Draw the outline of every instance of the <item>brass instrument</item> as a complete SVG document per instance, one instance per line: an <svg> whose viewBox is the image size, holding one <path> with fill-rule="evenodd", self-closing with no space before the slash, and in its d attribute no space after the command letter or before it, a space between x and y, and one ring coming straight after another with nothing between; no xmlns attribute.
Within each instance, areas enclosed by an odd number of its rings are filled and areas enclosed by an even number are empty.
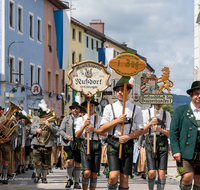
<svg viewBox="0 0 200 190"><path fill-rule="evenodd" d="M27 127L27 125L32 123L33 119L33 117L31 115L27 114L27 118L25 122L26 130L27 139L29 136L29 127Z"/></svg>
<svg viewBox="0 0 200 190"><path fill-rule="evenodd" d="M51 134L51 132L48 126L44 124L43 125L43 121L47 121L51 122L56 120L57 118L57 116L53 108L50 108L50 111L48 115L48 119L47 120L41 119L39 119L40 129L42 129L42 133L37 135L37 139L39 143L46 143L49 138Z"/></svg>
<svg viewBox="0 0 200 190"><path fill-rule="evenodd" d="M16 129L18 125L18 123L16 119L12 117L14 113L22 109L16 105L12 102L10 102L10 106L9 109L4 116L6 117L6 120L3 122L1 123L6 127L2 132L0 129L0 143L4 143L4 139L5 139L11 136L12 134Z"/></svg>

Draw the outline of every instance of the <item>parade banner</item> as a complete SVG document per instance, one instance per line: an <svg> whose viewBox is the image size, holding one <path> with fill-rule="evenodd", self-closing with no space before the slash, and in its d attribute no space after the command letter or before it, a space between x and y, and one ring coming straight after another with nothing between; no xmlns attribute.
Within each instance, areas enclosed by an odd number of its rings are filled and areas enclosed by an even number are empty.
<svg viewBox="0 0 200 190"><path fill-rule="evenodd" d="M107 65L103 65L101 61L100 63L93 61L89 60L74 64L68 74L70 81L67 85L68 85L74 90L83 94L84 94L87 99L87 116L89 119L90 115L90 102L96 93L105 91L110 85L111 87L111 83L108 83L109 77L110 79L110 74L107 70ZM88 158L90 153L89 133L87 133L87 152Z"/></svg>
<svg viewBox="0 0 200 190"><path fill-rule="evenodd" d="M110 60L109 62L109 66L116 71L119 75L123 76L124 84L123 103L122 114L126 113L125 112L126 92L127 88L127 84L131 76L133 76L144 70L146 66L145 62L142 60L137 56L132 53L128 53L124 52L125 53L122 53L115 58ZM122 153L122 144L120 144L119 154L119 158L121 159ZM123 134L124 122L123 124L122 122L121 131L121 137Z"/></svg>

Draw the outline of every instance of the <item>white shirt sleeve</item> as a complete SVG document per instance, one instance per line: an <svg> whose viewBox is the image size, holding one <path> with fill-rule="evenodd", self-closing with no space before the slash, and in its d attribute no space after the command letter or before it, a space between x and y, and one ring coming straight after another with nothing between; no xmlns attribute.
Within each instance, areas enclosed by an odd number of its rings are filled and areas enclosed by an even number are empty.
<svg viewBox="0 0 200 190"><path fill-rule="evenodd" d="M144 128L143 117L142 112L140 108L141 107L136 106L135 114L134 119L135 129L143 129Z"/></svg>
<svg viewBox="0 0 200 190"><path fill-rule="evenodd" d="M170 131L168 130L170 130L171 116L170 113L166 111L166 130Z"/></svg>
<svg viewBox="0 0 200 190"><path fill-rule="evenodd" d="M101 121L100 125L104 125L103 124L111 122L113 118L111 105L107 105L104 109L102 119L101 117Z"/></svg>
<svg viewBox="0 0 200 190"><path fill-rule="evenodd" d="M84 124L83 118L81 117L80 116L77 120L77 123L75 133L81 129L81 128ZM84 134L82 133L80 137L80 138L84 138Z"/></svg>

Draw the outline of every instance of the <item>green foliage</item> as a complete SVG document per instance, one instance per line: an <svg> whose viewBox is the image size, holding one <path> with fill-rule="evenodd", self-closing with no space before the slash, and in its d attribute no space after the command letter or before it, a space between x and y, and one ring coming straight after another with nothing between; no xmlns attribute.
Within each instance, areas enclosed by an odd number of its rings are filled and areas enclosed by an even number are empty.
<svg viewBox="0 0 200 190"><path fill-rule="evenodd" d="M168 104L166 104L162 106L162 108L164 111L168 111L170 114L172 118L172 116L174 111L172 105Z"/></svg>
<svg viewBox="0 0 200 190"><path fill-rule="evenodd" d="M121 54L128 53L136 55L134 54L136 53L131 52L133 51L127 50L126 51L119 53Z"/></svg>

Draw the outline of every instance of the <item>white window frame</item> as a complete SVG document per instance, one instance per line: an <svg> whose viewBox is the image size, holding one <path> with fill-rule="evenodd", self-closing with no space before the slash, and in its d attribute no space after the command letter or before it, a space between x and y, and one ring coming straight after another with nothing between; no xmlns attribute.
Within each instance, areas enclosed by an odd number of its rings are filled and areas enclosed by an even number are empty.
<svg viewBox="0 0 200 190"><path fill-rule="evenodd" d="M42 67L41 66L37 66L37 80L38 78L38 68L40 68L40 81L39 85L41 86L42 82ZM38 84L38 79L37 82Z"/></svg>
<svg viewBox="0 0 200 190"><path fill-rule="evenodd" d="M72 57L72 64L74 64L76 62L76 54L75 50L72 50L72 55L71 53ZM73 62L73 52L74 54L74 63Z"/></svg>
<svg viewBox="0 0 200 190"><path fill-rule="evenodd" d="M17 23L18 23L17 27L18 25L17 29L18 27L18 32L19 34L23 34L23 7L22 6L18 4L17 15L18 13L18 18ZM18 10L21 9L21 32L19 29L19 17Z"/></svg>
<svg viewBox="0 0 200 190"><path fill-rule="evenodd" d="M72 40L74 40L75 42L76 38L76 30L73 26L72 31ZM74 34L74 39L73 36L73 29L75 31Z"/></svg>
<svg viewBox="0 0 200 190"><path fill-rule="evenodd" d="M8 18L9 25L9 28L13 30L15 30L15 2L13 0L9 0L9 6L8 11L9 9L8 14L9 14L8 16L9 20ZM13 11L12 18L13 26L10 25L10 3L14 4L13 5Z"/></svg>
<svg viewBox="0 0 200 190"><path fill-rule="evenodd" d="M22 74L24 74L24 62L22 58L18 58L18 72L19 70L19 63L21 60L22 64ZM21 75L21 84L24 85L24 75ZM19 82L19 78L18 76L18 80Z"/></svg>
<svg viewBox="0 0 200 190"><path fill-rule="evenodd" d="M34 15L33 13L29 12L29 39L34 40ZM33 17L32 24L32 36L30 36L30 16L32 16Z"/></svg>
<svg viewBox="0 0 200 190"><path fill-rule="evenodd" d="M15 56L10 54L9 55L9 67L10 65L10 58L14 59L13 60L13 68L15 71ZM10 81L10 66L9 68L9 80L7 81L14 83L15 81L15 75L12 75L13 79L12 77L12 81ZM13 71L12 71L13 73L15 72Z"/></svg>
<svg viewBox="0 0 200 190"><path fill-rule="evenodd" d="M82 58L82 53L79 53L78 60L80 62L81 62L83 57ZM81 59L80 61L80 57L81 55Z"/></svg>
<svg viewBox="0 0 200 190"><path fill-rule="evenodd" d="M81 43L82 43L82 31L80 29L78 32L78 42ZM79 35L80 33L80 37Z"/></svg>
<svg viewBox="0 0 200 190"><path fill-rule="evenodd" d="M40 43L42 42L42 21L40 17L37 17L37 42ZM38 19L40 22L40 30L39 33L40 31L39 37L40 35L40 40L38 40Z"/></svg>
<svg viewBox="0 0 200 190"><path fill-rule="evenodd" d="M30 75L29 81L30 79L30 86L32 86L31 81L31 71L30 67L33 66L33 73L32 80L34 85L35 81L35 64L31 62L30 61L29 71L30 69L30 73L29 77Z"/></svg>

